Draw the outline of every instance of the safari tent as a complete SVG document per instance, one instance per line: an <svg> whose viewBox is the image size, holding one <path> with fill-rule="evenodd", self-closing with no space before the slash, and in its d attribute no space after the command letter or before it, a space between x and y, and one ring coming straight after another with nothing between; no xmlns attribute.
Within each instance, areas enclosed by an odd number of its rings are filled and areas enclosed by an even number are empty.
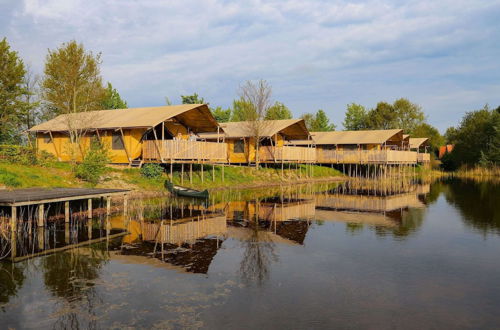
<svg viewBox="0 0 500 330"><path fill-rule="evenodd" d="M255 142L256 137L259 136L259 161L270 163L294 162L299 163L311 163L315 161L315 155L310 134L303 119L290 119L286 120L268 120L257 122L236 122L220 123L221 128L224 132L222 139L227 145L228 163L253 163L256 161ZM291 140L306 140L310 143L300 147L288 146L286 142ZM218 138L212 133L208 134L202 134L199 136L210 141L214 141Z"/></svg>
<svg viewBox="0 0 500 330"><path fill-rule="evenodd" d="M68 161L72 159L80 160L90 145L91 139L98 139L109 151L112 163L130 164L136 161L162 162L171 161L214 161L226 158L225 147L220 144L194 141L188 141L188 135L192 132L197 134L201 133L212 132L216 135L222 132L206 104L188 104L181 105L94 111L70 114L60 115L53 119L33 127L28 131L36 133L36 145L39 151L45 151L55 155L60 161Z"/></svg>
<svg viewBox="0 0 500 330"><path fill-rule="evenodd" d="M429 146L429 139L427 138L410 138L409 141L409 149L417 152L417 159L419 163L431 162L430 161L430 153L426 152Z"/></svg>
<svg viewBox="0 0 500 330"><path fill-rule="evenodd" d="M391 129L389 130L371 130L349 131L311 132L314 143L316 146L316 154L317 162L330 164L337 163L351 164L360 163L384 164L385 163L416 163L416 152L404 151L404 144L403 131L400 129ZM303 141L292 141L288 143L298 145L306 143Z"/></svg>

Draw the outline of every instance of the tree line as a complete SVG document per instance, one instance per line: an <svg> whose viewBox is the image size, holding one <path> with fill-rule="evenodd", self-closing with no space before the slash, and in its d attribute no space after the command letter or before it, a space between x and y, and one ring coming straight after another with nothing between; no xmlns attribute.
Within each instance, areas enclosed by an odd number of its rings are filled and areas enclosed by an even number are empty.
<svg viewBox="0 0 500 330"><path fill-rule="evenodd" d="M0 144L18 144L26 142L23 132L36 124L62 114L86 112L91 110L127 108L127 103L109 81L104 83L100 72L101 54L86 50L82 44L72 40L53 50L48 49L42 75L36 74L10 46L5 37L0 42ZM467 113L458 126L449 128L444 136L434 127L427 122L425 114L420 106L405 98L399 98L392 103L381 101L372 110L355 103L348 104L342 124L345 130L388 129L397 128L414 137L429 137L431 149L436 153L438 148L446 143L455 144L455 149L445 160L445 167L456 168L463 165L496 165L499 161L500 107L491 110L487 105L482 109ZM262 80L256 83L248 82L239 87L238 96L228 108L213 107L202 97L195 93L191 95L181 95L181 103L186 104L207 103L215 118L220 122L252 121L257 122L265 120L292 119L292 112L284 103L277 101L271 102L272 88L266 81ZM310 131L332 131L337 128L330 120L324 110L320 109L313 113L305 113L300 116Z"/></svg>
<svg viewBox="0 0 500 330"><path fill-rule="evenodd" d="M100 73L101 53L96 54L85 50L82 44L73 40L63 44L55 50L48 50L45 61L43 75L35 74L29 66L24 63L17 51L13 51L4 37L0 42L0 144L18 144L26 141L23 132L42 121L48 120L58 115L104 109L116 109L127 108L127 104L110 82L104 84Z"/></svg>

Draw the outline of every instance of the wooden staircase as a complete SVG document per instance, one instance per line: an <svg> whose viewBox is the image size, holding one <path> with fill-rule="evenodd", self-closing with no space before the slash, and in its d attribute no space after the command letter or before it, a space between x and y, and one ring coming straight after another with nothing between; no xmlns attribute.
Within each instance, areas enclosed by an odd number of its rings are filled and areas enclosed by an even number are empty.
<svg viewBox="0 0 500 330"><path fill-rule="evenodd" d="M141 159L136 159L132 160L129 164L129 168L141 168L143 164L143 160Z"/></svg>

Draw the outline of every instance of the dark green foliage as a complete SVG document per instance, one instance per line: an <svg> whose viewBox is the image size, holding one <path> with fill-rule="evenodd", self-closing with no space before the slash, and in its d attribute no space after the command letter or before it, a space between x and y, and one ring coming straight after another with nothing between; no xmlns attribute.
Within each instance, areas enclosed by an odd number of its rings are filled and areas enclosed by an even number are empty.
<svg viewBox="0 0 500 330"><path fill-rule="evenodd" d="M123 100L118 92L115 88L113 88L112 84L108 82L107 85L105 93L105 97L103 101L102 102L102 108L105 109L123 109L128 108L127 102Z"/></svg>
<svg viewBox="0 0 500 330"><path fill-rule="evenodd" d="M226 122L230 121L231 115L231 110L230 108L226 109L221 109L223 108L219 106L214 109L211 109L211 111L213 115L218 122Z"/></svg>
<svg viewBox="0 0 500 330"><path fill-rule="evenodd" d="M14 163L25 165L37 165L37 157L36 152L33 148L15 145L0 145L0 161L3 160Z"/></svg>
<svg viewBox="0 0 500 330"><path fill-rule="evenodd" d="M23 98L27 93L23 85L26 72L25 67L23 62L15 51L10 50L10 47L5 38L0 41L0 143L10 143L19 142L20 136L18 128L21 123L27 105Z"/></svg>
<svg viewBox="0 0 500 330"><path fill-rule="evenodd" d="M99 141L93 140L89 149L84 156L83 161L75 166L74 170L76 177L88 182L93 185L96 185L99 181L101 177L106 171L106 165L109 161L108 151L102 145Z"/></svg>
<svg viewBox="0 0 500 330"><path fill-rule="evenodd" d="M265 118L267 120L277 120L290 119L292 118L292 114L291 112L283 103L279 102L275 102L267 111Z"/></svg>
<svg viewBox="0 0 500 330"><path fill-rule="evenodd" d="M336 127L334 124L329 122L329 119L324 111L320 109L314 114L306 113L300 117L304 120L309 131L313 132L318 131L334 131Z"/></svg>
<svg viewBox="0 0 500 330"><path fill-rule="evenodd" d="M444 137L442 136L436 128L426 123L422 123L414 128L410 133L410 137L417 138L422 137L429 138L429 144L432 151L436 152L440 146L444 145L445 141Z"/></svg>
<svg viewBox="0 0 500 330"><path fill-rule="evenodd" d="M163 168L160 164L156 164L152 163L150 164L146 164L141 168L140 172L142 176L148 178L152 179L161 177L163 173L164 169Z"/></svg>
<svg viewBox="0 0 500 330"><path fill-rule="evenodd" d="M199 96L197 93L192 94L194 95L181 95L182 104L205 104L205 102L204 98L200 97Z"/></svg>
<svg viewBox="0 0 500 330"><path fill-rule="evenodd" d="M499 164L500 126L500 113L495 110L491 110L487 105L482 109L466 113L458 127L456 129L447 131L447 138L455 145L453 151L449 156L442 159L444 168L449 169L453 169L465 165L475 165L480 164L490 166Z"/></svg>
<svg viewBox="0 0 500 330"><path fill-rule="evenodd" d="M364 106L354 103L350 103L347 107L343 124L344 130L359 130L366 129L367 123L367 112Z"/></svg>
<svg viewBox="0 0 500 330"><path fill-rule="evenodd" d="M397 128L397 115L392 105L386 102L378 102L376 107L368 112L367 121L367 128L372 129L390 129Z"/></svg>

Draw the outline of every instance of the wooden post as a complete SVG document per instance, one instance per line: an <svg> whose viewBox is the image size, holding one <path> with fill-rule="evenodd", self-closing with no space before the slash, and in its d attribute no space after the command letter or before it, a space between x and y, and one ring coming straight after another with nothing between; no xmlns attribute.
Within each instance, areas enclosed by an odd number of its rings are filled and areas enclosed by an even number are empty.
<svg viewBox="0 0 500 330"><path fill-rule="evenodd" d="M11 222L10 220L11 232L13 233L17 232L17 208L16 206L12 206L11 209Z"/></svg>
<svg viewBox="0 0 500 330"><path fill-rule="evenodd" d="M92 200L90 197L88 200L87 218L90 219L92 218Z"/></svg>
<svg viewBox="0 0 500 330"><path fill-rule="evenodd" d="M69 201L66 201L65 204L65 223L69 223L70 221L70 214Z"/></svg>
<svg viewBox="0 0 500 330"><path fill-rule="evenodd" d="M124 218L127 216L128 212L128 195L126 194L124 194L123 205L123 212Z"/></svg>
<svg viewBox="0 0 500 330"><path fill-rule="evenodd" d="M224 170L224 166L225 168L224 164L220 165L222 166L221 171L222 169L222 182L224 182L224 174L225 176Z"/></svg>
<svg viewBox="0 0 500 330"><path fill-rule="evenodd" d="M107 196L106 199L106 214L108 217L111 213L111 196Z"/></svg>
<svg viewBox="0 0 500 330"><path fill-rule="evenodd" d="M59 161L63 160L61 158L61 156L58 150L57 149L55 142L53 138L52 132L50 130L49 132L50 138L52 143L54 147L55 152L58 159Z"/></svg>
<svg viewBox="0 0 500 330"><path fill-rule="evenodd" d="M184 163L182 163L181 166L181 184L183 184L184 178Z"/></svg>
<svg viewBox="0 0 500 330"><path fill-rule="evenodd" d="M212 180L214 183L215 179L215 165L212 165Z"/></svg>
<svg viewBox="0 0 500 330"><path fill-rule="evenodd" d="M39 204L38 211L38 227L44 227L45 223L45 219L44 204Z"/></svg>
<svg viewBox="0 0 500 330"><path fill-rule="evenodd" d="M203 163L202 161L200 165L201 167L201 181L204 182L204 172Z"/></svg>
<svg viewBox="0 0 500 330"><path fill-rule="evenodd" d="M123 132L122 128L120 128L121 138L124 148L127 158L130 164L131 160L131 158L128 151L127 146L125 143L124 133Z"/></svg>
<svg viewBox="0 0 500 330"><path fill-rule="evenodd" d="M190 183L192 183L192 165L194 164L190 163L189 166L190 164L189 169L189 175Z"/></svg>
<svg viewBox="0 0 500 330"><path fill-rule="evenodd" d="M65 244L69 244L70 242L70 225L69 223L65 223Z"/></svg>

